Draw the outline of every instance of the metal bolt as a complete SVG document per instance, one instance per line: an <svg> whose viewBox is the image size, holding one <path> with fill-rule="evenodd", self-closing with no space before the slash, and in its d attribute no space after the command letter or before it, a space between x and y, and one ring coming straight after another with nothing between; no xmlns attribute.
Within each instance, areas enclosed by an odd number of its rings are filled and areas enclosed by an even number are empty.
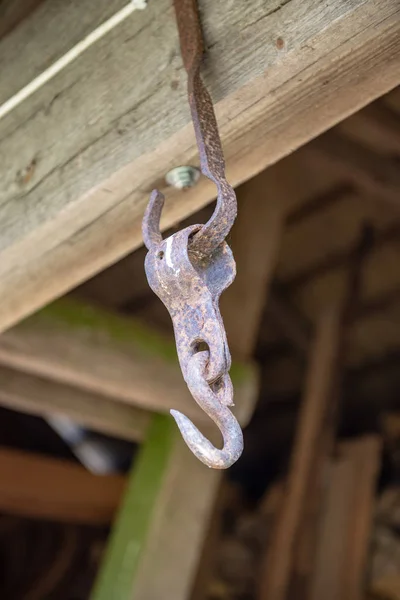
<svg viewBox="0 0 400 600"><path fill-rule="evenodd" d="M200 177L200 171L195 167L187 165L183 166L180 166L173 169L166 174L166 180L167 184L172 186L178 189L183 189L193 187L198 181Z"/></svg>

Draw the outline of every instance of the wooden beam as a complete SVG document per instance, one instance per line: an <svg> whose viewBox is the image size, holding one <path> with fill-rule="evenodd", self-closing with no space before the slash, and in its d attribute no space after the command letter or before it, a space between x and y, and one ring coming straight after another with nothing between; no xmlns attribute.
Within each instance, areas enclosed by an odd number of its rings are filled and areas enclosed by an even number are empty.
<svg viewBox="0 0 400 600"><path fill-rule="evenodd" d="M397 161L391 156L385 156L351 139L334 132L329 132L313 142L310 147L324 154L344 171L349 179L370 197L380 198L396 209L400 207L400 173Z"/></svg>
<svg viewBox="0 0 400 600"><path fill-rule="evenodd" d="M0 330L4 330L142 244L140 224L149 193L172 166L198 162L186 95L186 78L180 57L173 11L169 0L161 0L134 14L0 122L0 240L0 296L2 300ZM253 6L242 0L227 8L211 0L201 0L200 6L208 49L205 79L215 101L228 167L228 178L236 186L397 85L400 79L400 10L397 0L364 0L320 2L313 0L274 1ZM48 0L0 44L2 83L0 102L6 100L93 27L122 5L122 1L57 3L57 11L52 10L52 0ZM211 183L204 180L189 192L169 191L162 224L164 229L212 200L217 192Z"/></svg>
<svg viewBox="0 0 400 600"><path fill-rule="evenodd" d="M204 525L209 519L219 480L219 472L207 468L190 453L171 419L165 416L156 415L152 424L149 435L133 468L126 494L113 531L102 569L92 595L92 600L109 600L114 597L120 600L160 598L167 597L176 600L186 600L189 595L201 549L204 533Z"/></svg>
<svg viewBox="0 0 400 600"><path fill-rule="evenodd" d="M72 463L10 449L0 448L0 512L27 517L96 525L108 525L114 516L125 487L125 478L119 475L105 476L96 476L89 473L82 467Z"/></svg>
<svg viewBox="0 0 400 600"><path fill-rule="evenodd" d="M314 454L308 474L305 493L308 499L304 505L300 520L301 524L296 537L296 546L290 584L290 588L296 595L296 600L305 600L309 598L311 578L314 565L325 476L327 466L333 453L341 401L345 365L348 352L349 336L349 324L353 318L359 304L363 270L363 266L372 246L373 232L369 226L365 226L361 229L349 262L345 294L340 300L340 316L338 328L335 363L331 373L331 385L324 419L318 441L314 449Z"/></svg>
<svg viewBox="0 0 400 600"><path fill-rule="evenodd" d="M135 320L126 318L71 300L60 300L2 335L0 339L0 364L43 378L80 388L85 391L80 399L88 399L87 393L104 396L103 407L110 399L130 404L147 411L168 412L172 407L180 410L197 421L209 424L209 418L201 411L193 400L182 377L177 360L174 340L164 338ZM242 423L246 423L252 414L257 392L257 377L254 367L240 365L232 368L232 376L236 389L237 408L235 414ZM93 420L90 404L81 407L81 418Z"/></svg>
<svg viewBox="0 0 400 600"><path fill-rule="evenodd" d="M98 432L136 442L141 441L145 438L151 415L150 413L134 406L129 405L103 395L84 390L49 379L34 376L5 367L0 367L0 405L15 410L44 417L59 415L67 416L78 424Z"/></svg>
<svg viewBox="0 0 400 600"><path fill-rule="evenodd" d="M364 585L373 511L375 487L379 469L381 448L380 437L371 435L341 444L338 449L338 457L331 467L317 551L310 600L318 600L323 597L329 600L362 600L364 596Z"/></svg>
<svg viewBox="0 0 400 600"><path fill-rule="evenodd" d="M295 552L296 537L300 528L310 475L315 462L316 449L319 445L324 420L328 403L331 395L332 383L335 371L339 339L340 311L336 306L331 306L320 318L311 352L311 357L300 415L291 457L291 462L283 502L274 533L263 563L263 569L258 598L262 600L284 600L287 594Z"/></svg>

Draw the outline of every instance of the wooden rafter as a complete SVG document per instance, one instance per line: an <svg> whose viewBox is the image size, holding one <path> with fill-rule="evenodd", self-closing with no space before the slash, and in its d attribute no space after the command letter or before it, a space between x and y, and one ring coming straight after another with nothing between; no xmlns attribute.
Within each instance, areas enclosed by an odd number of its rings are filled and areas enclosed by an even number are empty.
<svg viewBox="0 0 400 600"><path fill-rule="evenodd" d="M0 511L4 513L34 518L42 518L56 521L82 523L96 525L109 525L113 519L124 491L125 478L119 475L99 476L88 473L83 467L69 462L9 449L0 448Z"/></svg>
<svg viewBox="0 0 400 600"><path fill-rule="evenodd" d="M123 402L119 402L114 398L55 381L47 378L34 376L20 371L0 366L0 405L11 409L43 417L60 415L68 417L78 424L93 430L120 438L138 442L145 438L151 416L149 412Z"/></svg>
<svg viewBox="0 0 400 600"><path fill-rule="evenodd" d="M0 156L2 189L0 199L0 295L2 299L0 330L7 328L141 244L140 220L151 188L162 183L164 175L172 166L198 161L187 103L185 76L179 56L176 29L170 0L162 0L135 14L2 121L0 125ZM242 0L226 10L211 0L201 0L200 6L209 50L205 78L214 99L227 158L228 176L234 185L244 181L399 83L400 27L399 8L397 0L356 0L350 3L295 0L258 4L257 9ZM51 9L51 0L46 2L0 43L2 82L0 101L6 100L54 60L122 4L123 0L58 4L56 15ZM168 226L210 201L216 195L214 186L205 181L186 193L169 191L162 227Z"/></svg>
<svg viewBox="0 0 400 600"><path fill-rule="evenodd" d="M81 421L95 421L91 412L92 402L96 395L103 396L103 409L110 401L129 404L146 411L167 412L172 408L179 409L199 422L209 424L209 418L197 406L191 397L179 369L174 341L163 337L133 319L127 319L78 302L67 300L60 300L2 335L0 339L0 364L52 382L52 389L56 391L55 381L62 384L58 398L53 404L53 411L58 413L67 389L79 388L76 400L81 393L82 406ZM257 379L254 367L249 366L232 367L232 379L236 381L237 417L243 424L249 419L256 399ZM49 409L49 385L42 384L45 393L38 407L43 413ZM5 379L10 391L23 389L23 381L11 383L10 379ZM128 407L123 406L119 414L117 406L113 421L116 425ZM37 380L30 393L34 395L39 384ZM83 409L85 398L88 402L86 413Z"/></svg>
<svg viewBox="0 0 400 600"><path fill-rule="evenodd" d="M285 496L268 551L263 562L263 575L258 596L259 600L284 600L287 594L294 557L296 539L301 525L304 508L306 501L307 487L314 464L316 451L320 443L322 429L335 375L339 338L340 310L337 306L333 305L321 316L311 351L310 364L308 372L300 418L293 449Z"/></svg>

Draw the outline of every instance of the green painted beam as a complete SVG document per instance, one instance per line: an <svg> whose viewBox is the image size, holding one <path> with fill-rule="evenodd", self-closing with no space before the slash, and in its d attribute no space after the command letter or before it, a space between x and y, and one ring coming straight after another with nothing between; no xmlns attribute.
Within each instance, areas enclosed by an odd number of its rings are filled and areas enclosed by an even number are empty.
<svg viewBox="0 0 400 600"><path fill-rule="evenodd" d="M174 447L174 441L178 433L174 423L171 418L161 415L154 415L147 438L140 451L139 455L133 465L128 481L123 501L114 525L103 562L90 600L132 600L134 596L135 577L144 551L158 497L161 492L167 467Z"/></svg>
<svg viewBox="0 0 400 600"><path fill-rule="evenodd" d="M22 322L27 325L31 322L35 324L42 322L44 326L54 324L57 328L66 327L69 331L103 333L111 342L131 345L143 356L151 358L158 358L169 363L178 365L176 348L174 339L161 334L138 319L133 317L128 318L117 313L108 311L96 306L77 300L69 298L62 298L52 303ZM251 378L254 370L252 365L234 362L230 372L233 384L239 384Z"/></svg>

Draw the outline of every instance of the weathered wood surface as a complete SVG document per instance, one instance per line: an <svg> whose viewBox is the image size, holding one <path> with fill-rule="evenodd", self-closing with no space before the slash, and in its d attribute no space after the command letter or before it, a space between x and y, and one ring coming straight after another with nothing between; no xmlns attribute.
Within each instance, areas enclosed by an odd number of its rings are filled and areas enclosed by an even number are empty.
<svg viewBox="0 0 400 600"><path fill-rule="evenodd" d="M265 556L258 598L262 600L285 600L287 592L296 549L295 544L301 523L310 475L315 465L316 450L319 446L327 407L332 390L332 381L334 376L339 338L340 312L334 304L320 318L311 351L311 356L296 435L292 452L290 468L285 488L285 494L274 532Z"/></svg>
<svg viewBox="0 0 400 600"><path fill-rule="evenodd" d="M196 404L190 394L180 372L173 340L166 339L134 320L125 318L71 300L60 300L6 332L0 337L0 364L37 376L80 388L88 392L105 396L104 402L110 399L131 404L136 407L150 411L168 412L172 407L180 410L198 422L210 425L210 420ZM235 414L242 423L246 423L252 414L257 392L257 376L252 365L238 365L232 367L232 377L235 387ZM91 410L88 404L86 416L91 419Z"/></svg>
<svg viewBox="0 0 400 600"><path fill-rule="evenodd" d="M83 467L69 462L9 449L0 448L0 512L27 517L48 519L58 521L102 525L108 525L113 518L123 493L125 485L125 478L119 475L105 476L97 476L89 473Z"/></svg>
<svg viewBox="0 0 400 600"><path fill-rule="evenodd" d="M33 376L23 372L0 366L0 405L15 410L44 417L59 415L68 417L78 424L99 432L132 441L141 441L145 438L151 414L145 410L117 401L112 398L41 377Z"/></svg>
<svg viewBox="0 0 400 600"><path fill-rule="evenodd" d="M133 15L0 123L0 296L2 300L0 331L5 329L141 244L140 222L149 192L172 166L198 161L186 96L186 76L182 67L172 5L168 0L159 0ZM400 79L400 8L397 0L361 0L321 2L314 0L297 0L248 3L243 0L228 5L202 0L200 6L208 49L205 78L215 101L227 161L229 178L235 186L398 84ZM66 2L48 0L14 31L0 42L1 100L5 100L78 41L87 32L121 6L122 2ZM204 180L190 192L170 192L162 223L165 228L213 199L216 187Z"/></svg>

